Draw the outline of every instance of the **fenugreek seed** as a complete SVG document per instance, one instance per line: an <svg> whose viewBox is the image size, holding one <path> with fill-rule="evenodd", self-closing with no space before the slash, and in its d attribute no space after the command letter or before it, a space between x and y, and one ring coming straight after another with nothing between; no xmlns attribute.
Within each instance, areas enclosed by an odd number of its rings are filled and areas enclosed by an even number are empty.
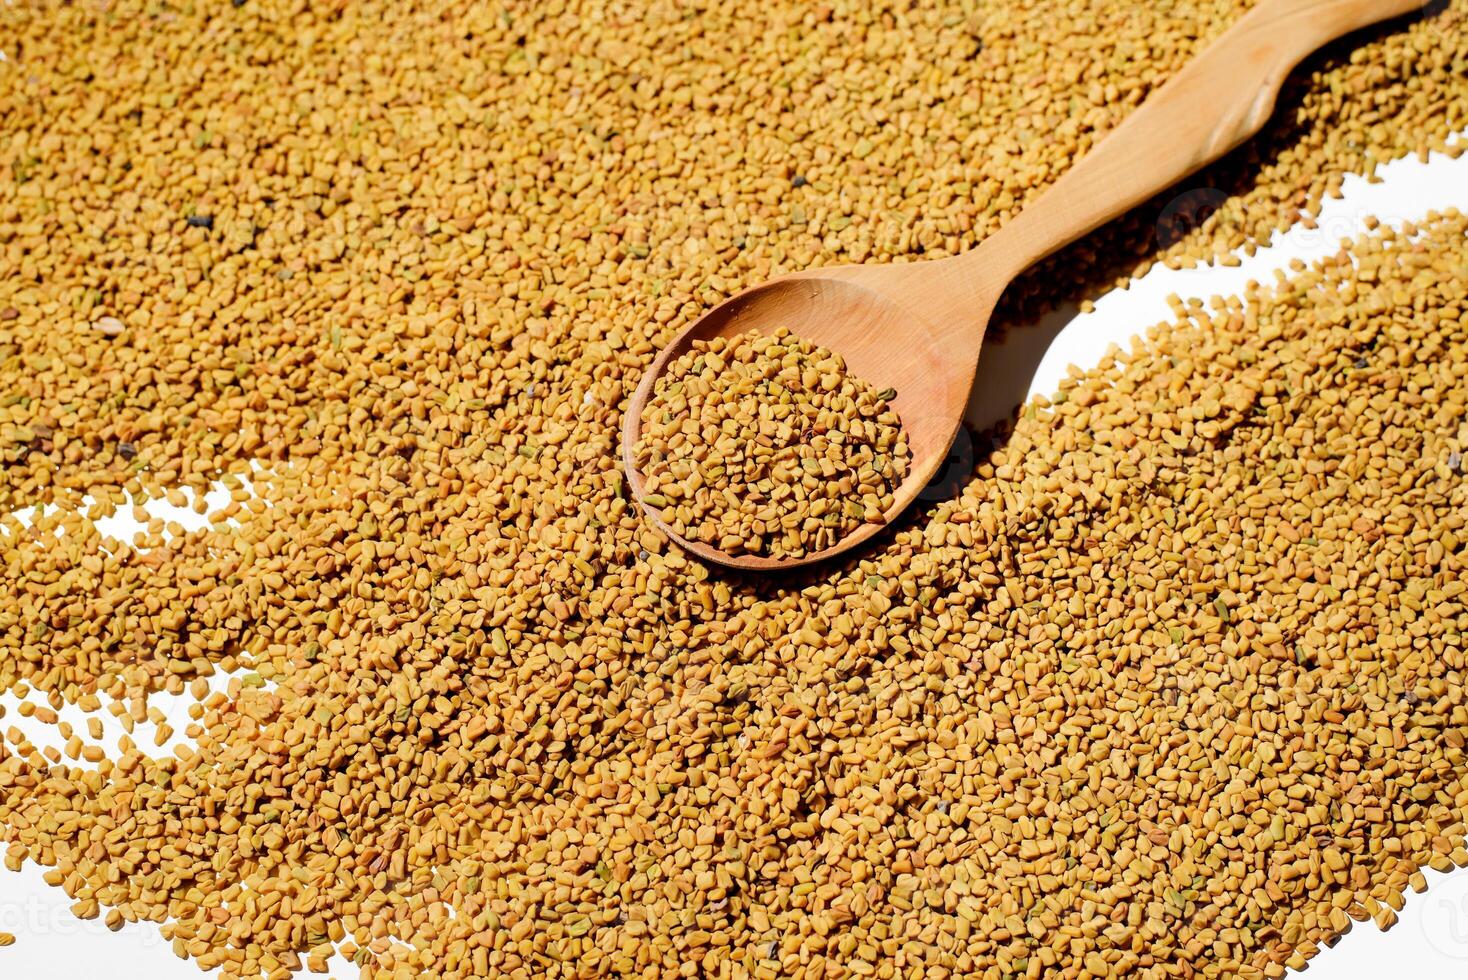
<svg viewBox="0 0 1468 980"><path fill-rule="evenodd" d="M797 268L937 257L970 247L1009 220L1249 3L1101 4L1062 0L1042 19L1022 4L798 5L559 5L349 5L23 3L7 21L0 158L0 411L0 674L49 744L8 728L0 785L6 868L42 861L82 914L168 923L176 952L232 980L324 969L328 942L375 977L582 972L908 975L1282 976L1359 920L1388 925L1423 869L1464 865L1465 316L1468 223L1452 212L1398 232L1382 225L1340 257L1240 299L1176 303L1177 320L1027 406L950 487L868 548L794 580L745 580L694 562L631 506L615 453L626 399L660 347L716 300ZM1161 261L1179 265L1252 247L1379 162L1446 146L1468 103L1463 0L1361 34L1296 74L1259 146L1199 173L1160 210L1091 234L1007 290L995 331ZM835 356L762 337L756 358L710 348L660 393L659 446L646 462L663 515L732 549L811 549L885 508L907 444ZM190 718L177 750L76 744L56 712L109 710L124 728L169 722L165 696ZM756 365L758 418L694 416L724 375ZM148 515L154 500L196 507L209 490L229 497L228 513L193 532ZM139 537L111 542L96 523L119 508L141 516Z"/></svg>
<svg viewBox="0 0 1468 980"><path fill-rule="evenodd" d="M782 329L767 337L753 334L695 342L691 351L669 363L644 411L642 436L634 450L635 463L655 490L643 498L676 533L738 553L793 557L824 549L863 523L880 523L910 463L896 412L887 405L888 392L876 393L863 381L847 374L841 357L802 341Z"/></svg>

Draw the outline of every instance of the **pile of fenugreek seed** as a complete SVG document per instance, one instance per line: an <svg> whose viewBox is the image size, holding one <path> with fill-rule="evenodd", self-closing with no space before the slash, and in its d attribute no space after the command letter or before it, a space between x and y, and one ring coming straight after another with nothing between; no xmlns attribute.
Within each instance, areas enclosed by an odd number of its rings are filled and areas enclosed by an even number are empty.
<svg viewBox="0 0 1468 980"><path fill-rule="evenodd" d="M771 335L746 334L694 342L689 352L669 362L643 412L641 437L634 451L635 463L645 482L645 501L677 535L713 545L725 553L794 557L825 550L864 524L882 522L907 471L910 455L898 415L888 403L895 391L879 391L848 373L843 357L779 330Z"/></svg>
<svg viewBox="0 0 1468 980"><path fill-rule="evenodd" d="M368 977L861 975L1278 977L1360 918L1386 923L1423 868L1464 863L1468 501L1468 227L1458 214L1367 240L1330 265L1242 303L1185 307L1149 350L1077 377L1057 402L1034 402L946 502L913 512L896 532L846 565L778 581L725 576L670 547L628 499L616 456L622 409L658 346L729 292L799 266L956 252L1008 218L1246 6L1236 1L738 4L205 3L0 5L0 513L49 502L29 526L0 517L0 687L30 698L37 725L65 706L151 720L165 695L191 703L176 751L57 727L59 750L7 726L0 752L0 833L9 867L37 861L83 916L162 923L177 952L230 977L283 977L342 953ZM1197 255L1291 219L1351 169L1440 142L1468 108L1466 0L1454 0L1328 51L1292 81L1271 136L1197 179L1239 195L1176 250ZM191 495L221 481L233 495L197 532L154 523L133 542L107 539L95 522L126 501ZM1150 215L1087 239L1098 254L1150 252Z"/></svg>

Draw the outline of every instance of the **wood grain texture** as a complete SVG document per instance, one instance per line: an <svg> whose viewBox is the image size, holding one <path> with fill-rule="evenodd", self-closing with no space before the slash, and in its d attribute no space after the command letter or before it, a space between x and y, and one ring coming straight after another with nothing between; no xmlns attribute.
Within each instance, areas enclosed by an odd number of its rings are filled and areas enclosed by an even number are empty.
<svg viewBox="0 0 1468 980"><path fill-rule="evenodd" d="M721 304L685 329L655 358L628 404L623 427L623 459L631 493L656 526L689 552L705 560L740 569L770 571L818 562L853 548L877 534L915 500L945 461L975 380L984 331L999 296L1012 279L1035 262L1139 204L1236 147L1258 131L1270 115L1284 78L1304 57L1328 41L1372 23L1420 9L1421 0L1263 0L1150 97L1030 206L966 255L939 260L807 270L752 287ZM879 389L891 388L914 458L882 524L866 524L827 549L791 559L731 554L674 533L643 500L644 484L632 460L643 413L660 373L697 340L781 328L844 356L851 372Z"/></svg>

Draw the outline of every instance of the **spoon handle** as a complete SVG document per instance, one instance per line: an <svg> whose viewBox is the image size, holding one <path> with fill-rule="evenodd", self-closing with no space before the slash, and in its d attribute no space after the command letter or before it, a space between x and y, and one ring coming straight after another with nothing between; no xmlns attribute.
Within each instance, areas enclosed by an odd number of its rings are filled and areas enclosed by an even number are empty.
<svg viewBox="0 0 1468 980"><path fill-rule="evenodd" d="M1333 39L1367 25L1423 8L1425 0L1262 0L1143 103L1033 203L962 260L972 259L974 268L987 267L992 273L996 261L1013 275L1123 213L1228 152L1258 131L1269 117L1286 75L1307 55Z"/></svg>

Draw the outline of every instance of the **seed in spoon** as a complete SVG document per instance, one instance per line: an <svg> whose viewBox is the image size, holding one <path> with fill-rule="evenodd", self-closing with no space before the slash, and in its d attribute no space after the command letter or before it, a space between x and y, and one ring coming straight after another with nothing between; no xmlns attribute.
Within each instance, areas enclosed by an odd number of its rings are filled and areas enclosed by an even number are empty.
<svg viewBox="0 0 1468 980"><path fill-rule="evenodd" d="M769 335L749 334L695 342L691 350L671 363L659 380L642 416L642 436L634 450L635 463L646 482L644 499L678 535L712 545L729 554L798 557L828 548L865 523L881 523L908 468L911 454L897 414L890 404L895 389L878 390L850 374L841 356L802 340L782 328Z"/></svg>

